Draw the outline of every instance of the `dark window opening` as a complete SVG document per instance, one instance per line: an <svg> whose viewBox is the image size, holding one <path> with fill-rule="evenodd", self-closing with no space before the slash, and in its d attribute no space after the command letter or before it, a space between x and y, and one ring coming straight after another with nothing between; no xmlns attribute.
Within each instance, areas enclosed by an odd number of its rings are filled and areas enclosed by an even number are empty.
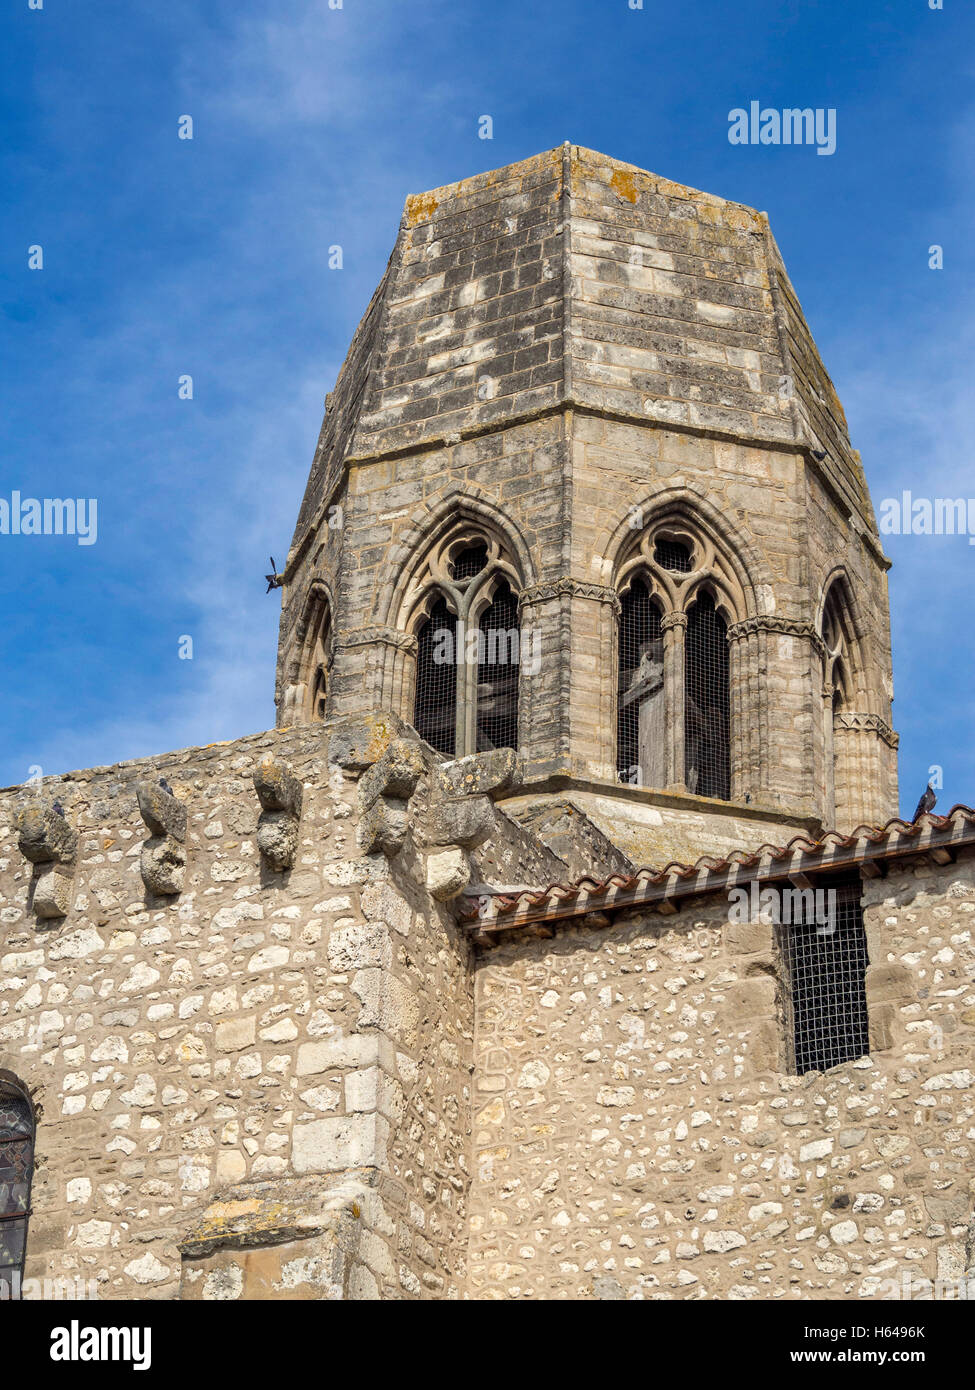
<svg viewBox="0 0 975 1390"><path fill-rule="evenodd" d="M665 539L661 539L656 542L654 553L654 557L657 563L663 568L670 571L686 573L691 571L692 565L691 551L688 546L681 542Z"/></svg>
<svg viewBox="0 0 975 1390"><path fill-rule="evenodd" d="M438 751L450 757L454 757L456 744L457 664L458 657L456 649L457 620L442 597L435 604L426 620L421 624L417 634L416 683L414 725L419 735Z"/></svg>
<svg viewBox="0 0 975 1390"><path fill-rule="evenodd" d="M517 748L518 718L518 687L520 664L520 635L517 601L506 581L501 580L490 605L481 616L479 628L477 688L477 735L476 752L488 751L494 748Z"/></svg>
<svg viewBox="0 0 975 1390"><path fill-rule="evenodd" d="M790 1028L795 1072L824 1071L869 1053L869 1033L865 980L868 957L859 881L832 880L819 880L811 890L782 889L781 931L791 1004Z"/></svg>
<svg viewBox="0 0 975 1390"><path fill-rule="evenodd" d="M317 722L325 721L326 713L328 687L327 668L324 663L320 663L314 674L311 705L312 719Z"/></svg>
<svg viewBox="0 0 975 1390"><path fill-rule="evenodd" d="M488 553L487 546L482 543L477 543L461 550L454 559L451 565L451 574L454 579L460 581L471 578L481 572L485 567L488 561Z"/></svg>
<svg viewBox="0 0 975 1390"><path fill-rule="evenodd" d="M30 1207L30 1193L33 1167L34 1123L32 1106L27 1096L19 1087L0 1076L0 1299L20 1299L21 1293Z"/></svg>
<svg viewBox="0 0 975 1390"><path fill-rule="evenodd" d="M726 623L717 610L712 596L703 592L689 611L685 651L685 777L687 790L698 795L730 800L730 728L729 655Z"/></svg>
<svg viewBox="0 0 975 1390"><path fill-rule="evenodd" d="M329 605L323 602L315 611L310 627L304 678L308 685L308 715L315 723L326 719L329 690L329 674L332 662L331 645L331 618Z"/></svg>
<svg viewBox="0 0 975 1390"><path fill-rule="evenodd" d="M665 748L665 731L663 715L663 648L660 612L653 600L646 582L638 577L622 597L619 624L617 758L617 775L620 782L660 787L664 784L663 763Z"/></svg>

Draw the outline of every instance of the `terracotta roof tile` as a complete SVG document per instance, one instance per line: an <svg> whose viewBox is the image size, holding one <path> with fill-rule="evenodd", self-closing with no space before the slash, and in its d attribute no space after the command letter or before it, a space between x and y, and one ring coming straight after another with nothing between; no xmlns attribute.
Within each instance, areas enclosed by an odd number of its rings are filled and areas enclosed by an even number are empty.
<svg viewBox="0 0 975 1390"><path fill-rule="evenodd" d="M526 916L539 920L627 905L640 889L700 879L699 892L715 891L724 885L732 870L753 870L766 860L777 865L797 857L823 860L820 866L803 863L803 871L834 866L838 851L884 846L880 853L870 853L870 859L882 859L893 853L904 853L903 840L914 841L907 852L923 852L940 847L945 841L975 843L975 809L958 803L944 817L929 813L910 823L896 816L881 826L863 824L847 835L831 829L816 840L799 833L782 846L764 843L755 850L734 850L724 859L705 854L689 865L671 860L661 870L643 866L630 875L615 873L601 880L587 874L568 884L552 883L536 890L524 889L516 893L499 893L465 900L460 919L469 922L479 921L490 930L519 925ZM768 877L788 877L782 872ZM721 883L707 881L721 877Z"/></svg>

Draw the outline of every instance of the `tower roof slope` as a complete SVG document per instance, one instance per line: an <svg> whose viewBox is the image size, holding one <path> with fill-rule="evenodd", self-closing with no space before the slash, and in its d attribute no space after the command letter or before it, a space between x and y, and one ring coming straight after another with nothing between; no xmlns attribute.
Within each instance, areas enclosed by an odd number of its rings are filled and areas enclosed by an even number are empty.
<svg viewBox="0 0 975 1390"><path fill-rule="evenodd" d="M849 505L873 521L859 457L851 448L843 410L810 333L764 214L578 146L565 145L528 159L408 198L390 263L353 340L324 424L294 540L299 543L334 488L344 462L427 446L567 404L666 427L716 433L752 442L807 448L826 455L818 466Z"/></svg>

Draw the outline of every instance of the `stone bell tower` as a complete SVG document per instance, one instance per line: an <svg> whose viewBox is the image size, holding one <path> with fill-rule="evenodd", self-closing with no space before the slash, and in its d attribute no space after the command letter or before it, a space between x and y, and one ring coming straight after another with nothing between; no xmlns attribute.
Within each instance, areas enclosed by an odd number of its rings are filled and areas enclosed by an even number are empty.
<svg viewBox="0 0 975 1390"><path fill-rule="evenodd" d="M897 790L886 569L863 469L764 214L571 145L408 199L395 246L330 397L286 567L277 684L281 726L367 709L392 711L411 722L447 758L501 744L518 747L525 775L515 812L545 797L572 795L611 822L631 858L754 840L772 826L874 823L896 813ZM504 625L521 636L514 672L482 648ZM437 664L437 640L447 633L451 655Z"/></svg>

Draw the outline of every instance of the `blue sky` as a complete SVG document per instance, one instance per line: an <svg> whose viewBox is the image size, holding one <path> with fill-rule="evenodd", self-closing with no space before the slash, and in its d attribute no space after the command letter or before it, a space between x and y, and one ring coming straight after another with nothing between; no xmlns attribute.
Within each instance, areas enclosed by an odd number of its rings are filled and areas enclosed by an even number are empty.
<svg viewBox="0 0 975 1390"><path fill-rule="evenodd" d="M0 537L0 783L223 739L272 726L278 600L261 583L269 551L283 561L314 448L325 396L391 249L405 196L572 140L690 185L766 210L862 454L876 505L886 495L973 496L975 18L963 0L848 3L752 0L646 0L642 11L623 0L343 0L339 10L324 0L45 1L11 0L3 17L0 236L3 392L0 495L97 497L98 543L84 548L67 536ZM933 763L945 768L939 808L975 798L972 676L975 628L967 614L975 554L964 537L888 536L903 807L910 813ZM770 107L835 107L838 150L728 144L728 112L755 99ZM929 245L944 246L944 270L928 269ZM28 246L43 246L44 270L28 270ZM194 400L177 398L180 375L193 375ZM194 118L193 141L176 138L182 114ZM478 139L478 117L492 115L494 139ZM344 269L328 269L331 244L344 247ZM184 635L193 637L193 661L177 656Z"/></svg>

